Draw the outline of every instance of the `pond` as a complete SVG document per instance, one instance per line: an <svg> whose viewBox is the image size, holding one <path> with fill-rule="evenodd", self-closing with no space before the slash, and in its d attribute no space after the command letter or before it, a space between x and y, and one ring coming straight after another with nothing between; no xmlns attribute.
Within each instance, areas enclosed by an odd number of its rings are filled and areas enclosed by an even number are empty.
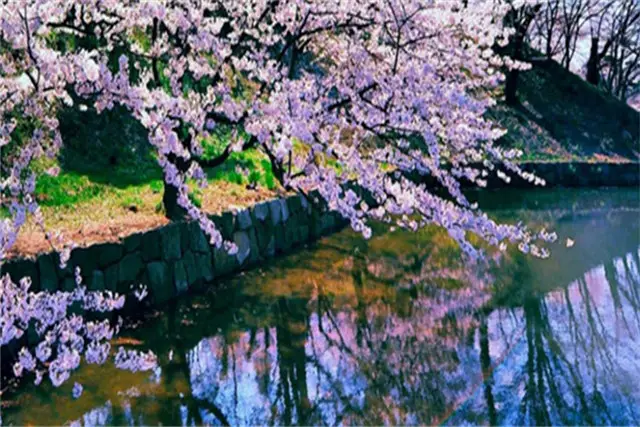
<svg viewBox="0 0 640 427"><path fill-rule="evenodd" d="M370 424L517 424L640 424L640 213L638 189L597 190L551 190L477 193L480 204L501 220L518 220L557 231L560 240L549 246L553 256L543 261L511 252L488 251L486 265L464 262L455 244L440 230L427 228L416 233L378 229L368 242L347 229L307 248L230 279L204 294L191 296L134 320L117 341L122 345L155 351L161 364L153 373L129 373L111 366L83 365L60 389L44 383L37 388L27 384L3 399L2 421L6 424L163 425ZM74 401L71 389L74 382L83 383L84 393Z"/></svg>

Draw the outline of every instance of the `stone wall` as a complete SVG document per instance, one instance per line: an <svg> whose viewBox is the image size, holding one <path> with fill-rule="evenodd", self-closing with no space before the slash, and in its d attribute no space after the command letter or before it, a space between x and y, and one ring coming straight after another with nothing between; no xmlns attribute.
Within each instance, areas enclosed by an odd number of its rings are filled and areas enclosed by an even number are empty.
<svg viewBox="0 0 640 427"><path fill-rule="evenodd" d="M146 284L149 291L149 301L154 305L163 303L192 288L211 283L215 279L255 265L264 260L330 233L344 225L344 220L335 212L323 212L310 206L304 197L297 195L286 198L267 201L236 213L229 212L212 218L225 239L234 241L238 247L237 254L231 255L224 250L210 246L205 235L196 222L179 222L146 232L131 235L116 243L104 243L73 250L67 268L60 270L57 253L42 254L35 259L12 259L2 266L2 275L9 273L14 280L30 275L33 282L32 290L71 290L75 287L74 268L80 266L84 282L90 290L110 290L130 295L131 285ZM134 303L136 298L127 298Z"/></svg>
<svg viewBox="0 0 640 427"><path fill-rule="evenodd" d="M275 199L235 213L228 212L212 218L225 239L234 241L238 247L237 255L229 255L225 250L211 247L197 224L192 222L179 222L146 232L131 235L117 243L104 243L73 250L67 268L63 270L58 267L58 255L54 253L43 254L35 259L13 259L2 265L2 274L9 273L14 280L29 275L33 280L32 290L72 290L75 285L73 273L75 267L80 266L84 282L90 290L108 290L129 293L131 285L142 283L147 285L152 303L161 304L193 287L208 283L219 277L236 272L256 264L263 260L329 233L342 226L344 221L337 213L323 212L310 206L304 197L297 195L282 199ZM547 186L587 187L608 186L638 186L640 182L640 168L638 164L574 163L525 163L520 165L526 170L534 172L547 181ZM489 179L488 188L507 186L524 187L532 185L514 176L510 185L496 177Z"/></svg>

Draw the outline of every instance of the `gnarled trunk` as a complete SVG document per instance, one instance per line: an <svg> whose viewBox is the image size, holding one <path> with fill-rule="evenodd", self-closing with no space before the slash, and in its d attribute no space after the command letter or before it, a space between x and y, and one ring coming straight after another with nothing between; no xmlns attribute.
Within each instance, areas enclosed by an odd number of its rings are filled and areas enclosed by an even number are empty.
<svg viewBox="0 0 640 427"><path fill-rule="evenodd" d="M173 185L164 181L163 205L165 212L165 216L172 221L184 219L187 214L186 210L178 204L179 189ZM185 174L188 170L191 164L191 162L172 153L167 156L167 160L173 164L177 168L181 175ZM183 147L189 151L191 147L191 140L188 134L182 141Z"/></svg>
<svg viewBox="0 0 640 427"><path fill-rule="evenodd" d="M172 221L179 220L183 219L186 215L186 211L183 207L178 204L178 189L174 186L165 182L164 185L163 199L162 199L165 212L165 216Z"/></svg>
<svg viewBox="0 0 640 427"><path fill-rule="evenodd" d="M598 46L599 40L596 36L591 39L591 45L589 58L587 62L586 81L596 86L598 85L600 80L599 61Z"/></svg>
<svg viewBox="0 0 640 427"><path fill-rule="evenodd" d="M507 72L505 84L505 100L508 105L514 105L518 104L517 91L519 73L519 69L512 69ZM520 34L516 34L512 43L512 58L516 60L522 60L524 56L523 51L524 37Z"/></svg>
<svg viewBox="0 0 640 427"><path fill-rule="evenodd" d="M505 87L505 100L508 105L518 105L517 90L518 80L519 74L519 70L510 70L506 76Z"/></svg>

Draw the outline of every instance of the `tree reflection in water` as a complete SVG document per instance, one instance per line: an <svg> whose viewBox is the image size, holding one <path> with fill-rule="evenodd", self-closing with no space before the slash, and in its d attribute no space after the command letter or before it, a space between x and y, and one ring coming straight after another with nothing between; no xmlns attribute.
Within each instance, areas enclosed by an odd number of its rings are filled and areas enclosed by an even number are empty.
<svg viewBox="0 0 640 427"><path fill-rule="evenodd" d="M507 256L498 269L472 268L460 260L453 244L436 231L426 234L389 233L365 243L347 231L322 242L313 251L279 259L272 267L231 280L226 291L197 296L162 310L157 318L128 333L160 356L161 369L150 378L131 376L106 385L113 373L107 365L94 372L83 366L77 374L86 376L84 395L74 403L58 390L27 391L21 409L3 409L4 423L25 424L41 421L41 410L56 414L49 422L58 424L74 420L86 425L123 424L219 425L416 424L640 424L640 288L638 239L622 244L620 222L637 231L637 211L634 220L618 222L596 235L598 240L589 253L556 251L555 265L542 265ZM572 220L577 231L586 225Z"/></svg>
<svg viewBox="0 0 640 427"><path fill-rule="evenodd" d="M301 285L295 284L295 292L306 296L284 297L268 290L273 284L271 277L256 285L259 298L255 306L244 304L231 343L218 336L201 340L189 354L193 395L196 399L212 401L221 408L232 424L267 424L406 423L443 419L451 397L465 390L469 377L461 363L478 360L473 350L465 345L475 328L474 313L489 297L480 284L470 288L461 285L479 279L466 268L434 269L432 248L419 249L402 261L369 257L366 246L354 252L335 246L330 250L341 253L338 259L345 260L339 270ZM248 314L266 308L268 313ZM226 362L233 367L230 371L223 368ZM442 288L443 279L452 289Z"/></svg>
<svg viewBox="0 0 640 427"><path fill-rule="evenodd" d="M428 285L428 279L403 287L395 296L367 297L367 286L380 280L381 275L371 276L366 260L356 261L352 272L353 296L349 304L340 304L337 297L317 287L309 300L280 298L272 306L275 326L257 332L244 332L231 347L235 366L243 366L230 377L212 375L202 382L206 391L215 383L218 391L207 396L234 417L232 423L319 424L429 424L441 422L455 409L448 421L454 424L464 421L494 424L637 424L639 397L634 381L640 366L635 358L639 328L639 289L637 253L591 270L563 290L538 295L532 290L515 308L497 308L488 313L474 314L484 299L479 295L475 306L455 306L470 299ZM247 373L262 372L253 385ZM498 364L490 358L492 351L503 356ZM480 394L475 387L485 380ZM233 389L237 399L227 399ZM209 348L216 348L217 343L209 340ZM238 386L245 390L238 399ZM260 362L267 369L258 369ZM399 279L394 276L382 281Z"/></svg>
<svg viewBox="0 0 640 427"><path fill-rule="evenodd" d="M502 310L490 314L486 321L488 327L480 328L488 345L481 349L481 359L488 359L491 348L500 353L505 340L519 337L506 358L495 366L495 370L484 386L484 394L477 393L450 418L449 423L456 425L466 421L518 425L532 424L541 425L569 424L590 425L637 425L640 421L640 361L637 356L640 346L640 277L638 269L639 253L634 251L590 270L566 288L543 295L527 297L519 307L509 310L511 317L500 316ZM509 333L504 334L503 329L507 321L511 322Z"/></svg>

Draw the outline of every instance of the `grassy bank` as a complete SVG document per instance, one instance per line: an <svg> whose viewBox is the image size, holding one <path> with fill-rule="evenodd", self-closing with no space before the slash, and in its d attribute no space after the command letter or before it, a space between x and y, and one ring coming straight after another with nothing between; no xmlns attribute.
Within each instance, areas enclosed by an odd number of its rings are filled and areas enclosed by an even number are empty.
<svg viewBox="0 0 640 427"><path fill-rule="evenodd" d="M49 231L54 232L59 231L81 245L112 240L134 232L156 227L166 223L162 203L163 183L161 170L151 152L137 153L127 152L125 146L108 154L101 150L82 152L73 144L65 148L58 159L41 163L35 166L40 172L36 187L36 197L40 205ZM209 213L216 213L236 207L245 207L274 196L276 184L267 157L254 150L239 153L233 153L228 161L213 170L207 170L209 186L200 189L195 183L190 183L192 201ZM34 254L51 248L44 235L34 222L30 220L23 229L13 250L13 254ZM228 142L228 137L219 135L205 143L205 156L216 156ZM53 168L61 170L55 177L44 172Z"/></svg>
<svg viewBox="0 0 640 427"><path fill-rule="evenodd" d="M563 161L594 161L621 162L638 159L640 151L640 113L619 100L599 90L576 75L562 68L558 63L550 61L536 61L532 69L520 75L518 89L520 105L513 107L502 104L492 109L487 116L509 131L500 141L503 145L521 149L524 153L522 160Z"/></svg>

